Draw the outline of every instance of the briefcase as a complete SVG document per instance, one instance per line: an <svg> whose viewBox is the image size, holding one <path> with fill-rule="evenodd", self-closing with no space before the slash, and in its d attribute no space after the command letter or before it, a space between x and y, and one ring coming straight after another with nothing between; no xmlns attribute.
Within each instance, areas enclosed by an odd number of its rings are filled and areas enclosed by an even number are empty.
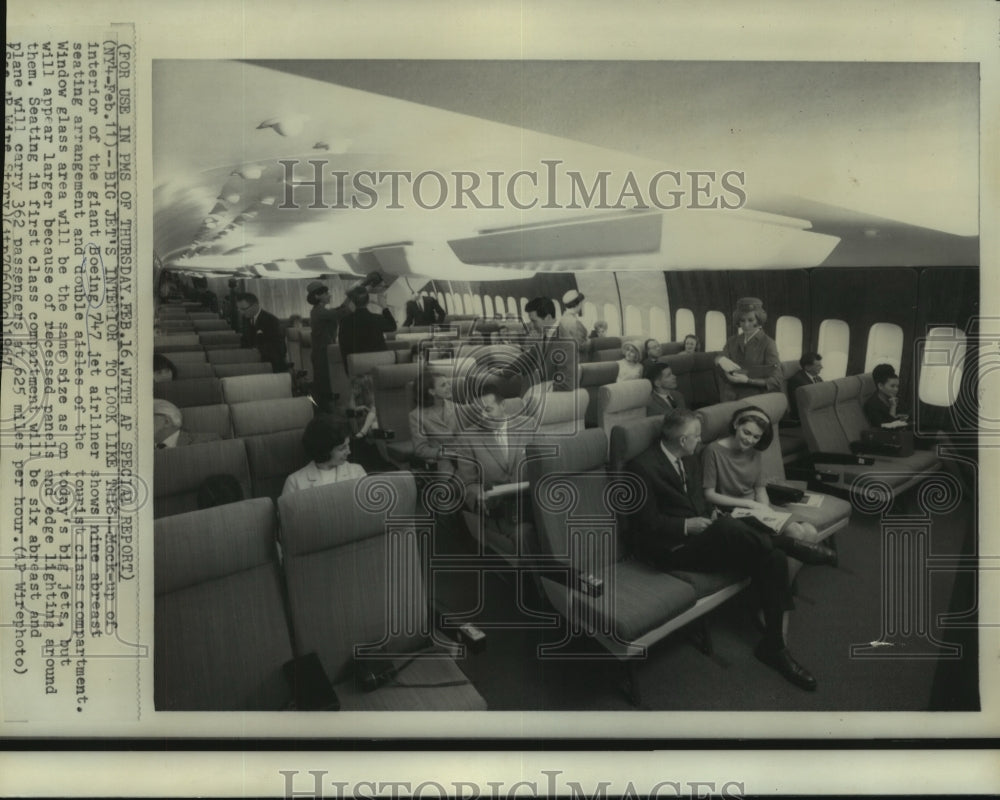
<svg viewBox="0 0 1000 800"><path fill-rule="evenodd" d="M871 429L862 431L860 444L863 451L871 454L898 457L912 456L914 449L913 430L905 429L886 430L882 429Z"/></svg>

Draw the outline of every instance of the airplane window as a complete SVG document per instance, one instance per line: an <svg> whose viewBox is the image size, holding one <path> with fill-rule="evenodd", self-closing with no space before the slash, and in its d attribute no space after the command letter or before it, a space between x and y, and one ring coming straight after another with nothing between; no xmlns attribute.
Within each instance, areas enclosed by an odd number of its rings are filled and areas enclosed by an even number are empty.
<svg viewBox="0 0 1000 800"><path fill-rule="evenodd" d="M494 299L495 314L503 316L507 313L505 306L504 300L502 296L497 295Z"/></svg>
<svg viewBox="0 0 1000 800"><path fill-rule="evenodd" d="M633 305L627 305L625 313L625 326L624 328L626 336L635 336L644 335L645 331L643 323L642 314L640 309Z"/></svg>
<svg viewBox="0 0 1000 800"><path fill-rule="evenodd" d="M608 323L608 336L622 336L619 311L617 306L611 303L604 303L604 315L603 319Z"/></svg>
<svg viewBox="0 0 1000 800"><path fill-rule="evenodd" d="M798 360L802 355L803 328L801 320L792 316L780 316L776 323L776 342L780 360Z"/></svg>
<svg viewBox="0 0 1000 800"><path fill-rule="evenodd" d="M677 310L675 322L675 341L682 341L684 337L690 334L695 334L695 322L693 313L690 309L682 308Z"/></svg>
<svg viewBox="0 0 1000 800"><path fill-rule="evenodd" d="M487 295L478 299L479 304L483 306L483 316L488 317L494 316L495 314L493 307L493 298Z"/></svg>
<svg viewBox="0 0 1000 800"><path fill-rule="evenodd" d="M705 325L705 350L709 352L722 350L726 342L726 315L719 311L712 311L706 312Z"/></svg>
<svg viewBox="0 0 1000 800"><path fill-rule="evenodd" d="M528 298L522 296L519 306L515 305L518 309L520 313L527 317L527 315L524 311L524 307L528 304Z"/></svg>
<svg viewBox="0 0 1000 800"><path fill-rule="evenodd" d="M582 314L581 318L585 326L592 328L594 323L599 319L598 311L596 304L590 301L584 301L582 309Z"/></svg>
<svg viewBox="0 0 1000 800"><path fill-rule="evenodd" d="M850 330L846 322L835 319L827 319L822 322L819 329L818 351L823 358L823 379L836 379L846 376Z"/></svg>
<svg viewBox="0 0 1000 800"><path fill-rule="evenodd" d="M483 296L477 295L472 299L474 311L472 312L477 314L481 317L486 317L486 309L484 303Z"/></svg>
<svg viewBox="0 0 1000 800"><path fill-rule="evenodd" d="M463 302L465 310L464 314L471 315L476 315L473 298L471 293L466 293L463 298Z"/></svg>
<svg viewBox="0 0 1000 800"><path fill-rule="evenodd" d="M875 323L870 329L868 336L867 348L864 371L869 373L877 365L883 363L891 364L899 372L901 363L903 344L903 331L901 327L891 323Z"/></svg>
<svg viewBox="0 0 1000 800"><path fill-rule="evenodd" d="M921 402L939 407L949 407L955 402L961 387L967 345L964 331L950 327L938 327L929 330L923 346L918 387L918 397Z"/></svg>
<svg viewBox="0 0 1000 800"><path fill-rule="evenodd" d="M510 295L507 299L507 313L512 314L520 318L522 314L523 304L519 307L517 299Z"/></svg>
<svg viewBox="0 0 1000 800"><path fill-rule="evenodd" d="M658 307L650 307L650 324L649 337L664 341L670 341L670 336L669 324L666 311Z"/></svg>

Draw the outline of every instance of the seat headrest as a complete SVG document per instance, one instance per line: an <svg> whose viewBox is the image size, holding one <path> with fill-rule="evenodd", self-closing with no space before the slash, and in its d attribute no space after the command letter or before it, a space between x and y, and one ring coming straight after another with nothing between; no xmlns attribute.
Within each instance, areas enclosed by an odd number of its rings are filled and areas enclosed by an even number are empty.
<svg viewBox="0 0 1000 800"><path fill-rule="evenodd" d="M580 365L579 371L581 387L598 386L616 382L619 368L616 360L614 361L585 363Z"/></svg>
<svg viewBox="0 0 1000 800"><path fill-rule="evenodd" d="M654 416L614 426L611 430L609 467L613 470L619 470L629 461L637 456L650 446L653 442L658 440L664 419L659 416Z"/></svg>
<svg viewBox="0 0 1000 800"><path fill-rule="evenodd" d="M155 594L160 595L250 569L276 560L273 502L268 498L256 498L218 507L160 518L154 521Z"/></svg>
<svg viewBox="0 0 1000 800"><path fill-rule="evenodd" d="M553 472L584 472L604 468L607 458L607 437L603 430L594 428L582 431L578 435L561 440L555 453L539 462L540 466L535 470L540 474L533 476L531 464L534 457L551 452L551 445L529 444L526 448L529 480Z"/></svg>
<svg viewBox="0 0 1000 800"><path fill-rule="evenodd" d="M834 380L831 383L836 386L836 400L837 404L849 402L861 402L860 397L862 388L862 384L859 376L846 376L846 377Z"/></svg>
<svg viewBox="0 0 1000 800"><path fill-rule="evenodd" d="M702 424L702 441L706 444L730 434L729 425L733 415L737 410L750 406L757 406L765 412L775 428L787 409L787 399L784 394L775 392L738 400L715 404L701 408L696 413Z"/></svg>
<svg viewBox="0 0 1000 800"><path fill-rule="evenodd" d="M398 389L416 381L420 370L420 364L409 363L407 364L389 364L376 366L373 372L373 385L376 391L380 389Z"/></svg>
<svg viewBox="0 0 1000 800"><path fill-rule="evenodd" d="M599 402L605 413L612 413L642 407L648 402L652 389L650 382L646 380L630 380L619 383L611 384L600 387L599 392Z"/></svg>
<svg viewBox="0 0 1000 800"><path fill-rule="evenodd" d="M825 381L820 383L812 384L797 388L796 397L800 418L811 410L833 406L836 395L836 388L833 381Z"/></svg>

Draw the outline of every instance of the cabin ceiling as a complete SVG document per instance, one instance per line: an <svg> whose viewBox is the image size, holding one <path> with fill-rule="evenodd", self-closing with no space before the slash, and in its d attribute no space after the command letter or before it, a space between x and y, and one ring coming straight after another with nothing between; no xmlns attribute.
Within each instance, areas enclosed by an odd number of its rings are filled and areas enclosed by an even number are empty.
<svg viewBox="0 0 1000 800"><path fill-rule="evenodd" d="M715 268L745 252L757 254L746 266L872 266L978 264L978 73L976 64L885 64L835 63L381 61L159 61L154 63L154 223L157 254L174 267L234 274L253 264L273 277L353 270L359 251L391 243L408 242L392 268L418 274L474 269L480 279L565 269ZM556 159L590 177L601 170L649 175L659 170L744 171L746 206L741 212L659 210L661 229L645 237L663 241L655 253L585 251L617 225L619 240L637 224L624 213L589 209L541 208L434 209L338 208L364 196L338 183L332 171L474 172L540 170L543 159ZM289 189L281 159L299 159L295 180L312 179L309 159L323 161L322 207L311 187ZM482 232L524 227L526 234L501 236ZM550 236L527 232L537 226L553 226ZM280 209L287 197L301 207Z"/></svg>

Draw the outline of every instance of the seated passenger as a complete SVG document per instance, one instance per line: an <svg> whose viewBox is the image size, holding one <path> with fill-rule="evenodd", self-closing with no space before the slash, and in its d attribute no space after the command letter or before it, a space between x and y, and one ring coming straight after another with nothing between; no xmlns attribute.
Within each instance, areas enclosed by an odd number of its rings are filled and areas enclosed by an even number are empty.
<svg viewBox="0 0 1000 800"><path fill-rule="evenodd" d="M601 320L595 321L594 327L588 337L592 339L606 337L608 334L608 322Z"/></svg>
<svg viewBox="0 0 1000 800"><path fill-rule="evenodd" d="M223 505L242 501L244 497L243 490L238 480L234 475L227 473L212 474L205 478L198 490L197 497L198 509L202 510Z"/></svg>
<svg viewBox="0 0 1000 800"><path fill-rule="evenodd" d="M302 441L305 452L312 460L303 468L289 475L282 490L282 495L352 479L364 477L367 473L360 465L346 461L351 453L351 431L347 425L328 416L319 416L312 419L305 428Z"/></svg>
<svg viewBox="0 0 1000 800"><path fill-rule="evenodd" d="M768 392L784 392L784 380L775 342L763 332L762 326L768 319L761 300L754 298L741 298L732 317L740 332L728 339L716 363L720 365L725 380L720 383L720 399L724 402Z"/></svg>
<svg viewBox="0 0 1000 800"><path fill-rule="evenodd" d="M475 402L477 420L480 430L468 438L468 445L461 451L465 457L459 459L457 473L465 487L465 508L474 511L483 507L488 516L503 520L509 525L519 522L518 507L521 511L520 519L524 519L527 502L519 503L517 494L507 495L492 503L484 499L485 493L495 486L520 482L520 467L524 459L524 446L518 439L520 433L531 429L524 416L517 414L511 415L507 409L500 388L489 383L483 388Z"/></svg>
<svg viewBox="0 0 1000 800"><path fill-rule="evenodd" d="M799 387L821 382L820 373L822 369L822 356L814 351L805 354L799 359L800 370L791 377L788 382L789 418L795 421L799 420L797 405L796 392Z"/></svg>
<svg viewBox="0 0 1000 800"><path fill-rule="evenodd" d="M622 382L626 380L639 379L643 377L643 367L641 361L641 352L637 344L632 341L627 341L622 344L621 350L624 358L617 362L619 368L616 382Z"/></svg>
<svg viewBox="0 0 1000 800"><path fill-rule="evenodd" d="M876 392L865 402L863 407L866 418L872 427L878 427L888 423L908 420L908 415L899 413L898 402L899 387L900 381L893 366L887 364L879 364L872 370L872 377L876 387Z"/></svg>
<svg viewBox="0 0 1000 800"><path fill-rule="evenodd" d="M637 556L662 571L689 570L707 572L732 572L750 576L761 602L765 627L763 638L754 651L756 657L800 688L814 691L817 682L808 671L795 661L786 647L783 634L783 614L794 607L789 591L787 558L784 551L774 546L773 538L728 515L710 519L700 479L701 470L695 455L701 434L701 423L691 410L674 410L664 416L660 439L626 465L626 469L643 481L647 488L642 507L630 518L629 528Z"/></svg>
<svg viewBox="0 0 1000 800"><path fill-rule="evenodd" d="M354 436L359 439L365 438L369 433L379 429L376 409L374 399L374 389L372 379L370 375L351 377L351 396L348 403L348 408L355 413L351 415L356 421L356 431Z"/></svg>
<svg viewBox="0 0 1000 800"><path fill-rule="evenodd" d="M644 353L642 362L644 373L644 377L649 377L649 369L662 358L662 345L658 339L650 338L644 341L643 347Z"/></svg>
<svg viewBox="0 0 1000 800"><path fill-rule="evenodd" d="M158 398L153 400L154 441L156 449L165 449L212 441L217 441L221 439L220 435L214 432L194 433L183 430L183 414L177 406L167 400Z"/></svg>
<svg viewBox="0 0 1000 800"><path fill-rule="evenodd" d="M168 382L177 379L177 369L171 360L159 353L154 353L154 375L153 377L154 383L163 382Z"/></svg>
<svg viewBox="0 0 1000 800"><path fill-rule="evenodd" d="M683 352L688 353L697 352L701 350L701 346L699 338L693 334L688 334L683 341Z"/></svg>
<svg viewBox="0 0 1000 800"><path fill-rule="evenodd" d="M735 411L730 423L730 435L709 444L703 452L703 484L705 499L723 511L739 508L749 509L757 517L773 516L774 511L770 506L761 454L773 440L773 425L765 412L755 405ZM833 551L823 546L809 543L818 533L810 523L798 521L793 517L788 519L773 537L774 544L790 555L808 563L833 564L836 559Z"/></svg>
<svg viewBox="0 0 1000 800"><path fill-rule="evenodd" d="M652 392L646 406L646 416L659 416L678 408L687 408L684 396L677 389L677 379L669 365L664 363L656 363L647 371L646 376L652 383Z"/></svg>
<svg viewBox="0 0 1000 800"><path fill-rule="evenodd" d="M425 371L419 380L414 383L416 406L409 414L409 428L416 458L429 462L437 462L442 456L442 451L451 444L459 429L455 405L452 399L452 380L449 375L438 372ZM439 462L439 469L450 462Z"/></svg>

